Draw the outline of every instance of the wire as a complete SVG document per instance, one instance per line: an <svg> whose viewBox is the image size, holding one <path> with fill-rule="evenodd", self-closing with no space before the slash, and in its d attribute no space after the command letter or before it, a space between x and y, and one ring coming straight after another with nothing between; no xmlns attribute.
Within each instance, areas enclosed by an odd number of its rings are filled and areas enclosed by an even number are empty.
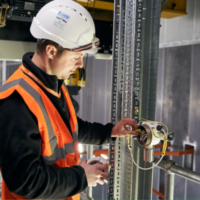
<svg viewBox="0 0 200 200"><path fill-rule="evenodd" d="M164 136L162 137L157 137L154 133L154 131L152 131L155 137L158 138L164 138L164 142L162 150L162 155L158 162L151 167L147 168L140 167L135 161L133 157L132 150L132 146L130 146L128 140L129 142L129 139L131 138L127 137L127 145L130 151L131 157L133 162L139 169L144 170L148 170L152 169L158 165L162 160L165 155L166 150L167 146L167 141L168 127L164 124L160 122L156 121L153 121L160 124L162 124L167 130L167 134L163 128L162 129L163 133L164 131ZM139 108L136 108L135 112L137 112L139 117L144 120L146 121L150 121L152 120L147 120L143 118L139 115ZM145 135L141 129L138 129L135 131L141 133Z"/></svg>
<svg viewBox="0 0 200 200"><path fill-rule="evenodd" d="M139 109L137 107L135 111L136 112L137 112L139 117L145 121L150 121L152 120L148 120L141 117L139 113ZM169 129L168 131L168 127L163 123L156 121L152 121L155 122L156 122L163 125L166 129L167 130L166 134L168 135ZM161 139L159 138L164 138L165 136L165 135L160 137L156 136L153 130L153 134L155 137Z"/></svg>
<svg viewBox="0 0 200 200"><path fill-rule="evenodd" d="M134 131L137 131L135 132L142 133L143 135L147 135L140 129L138 129Z"/></svg>
<svg viewBox="0 0 200 200"><path fill-rule="evenodd" d="M166 149L166 145L167 147L166 142L168 140L165 140L165 145L163 145L163 149L164 155L162 152L162 155L158 162L154 165L152 167L146 168L140 167L135 161L133 157L132 150L131 152L132 148L129 148L129 145L128 147L130 151L131 157L133 162L139 169L144 170L148 170L152 169L158 165L162 160L164 156ZM165 138L167 138L167 136L164 130L163 129L165 136L164 134Z"/></svg>
<svg viewBox="0 0 200 200"><path fill-rule="evenodd" d="M153 166L148 168L143 168L136 164L135 160L133 158L132 152L130 148L129 148L131 156L133 162L139 169L144 170L148 170L152 169L158 165L162 160L164 156L161 156L160 160Z"/></svg>

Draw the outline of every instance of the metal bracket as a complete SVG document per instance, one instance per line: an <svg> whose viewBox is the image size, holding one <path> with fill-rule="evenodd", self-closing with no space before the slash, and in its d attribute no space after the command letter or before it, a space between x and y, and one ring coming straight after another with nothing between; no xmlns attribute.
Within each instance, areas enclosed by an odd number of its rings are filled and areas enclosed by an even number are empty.
<svg viewBox="0 0 200 200"><path fill-rule="evenodd" d="M177 165L176 164L174 161L170 160L168 161L166 161L166 163L164 165L165 172L169 174L169 173L173 173L171 172L171 168L173 165Z"/></svg>
<svg viewBox="0 0 200 200"><path fill-rule="evenodd" d="M8 12L9 6L10 5L2 3L2 6L0 8L0 28L5 26L6 24L7 10Z"/></svg>

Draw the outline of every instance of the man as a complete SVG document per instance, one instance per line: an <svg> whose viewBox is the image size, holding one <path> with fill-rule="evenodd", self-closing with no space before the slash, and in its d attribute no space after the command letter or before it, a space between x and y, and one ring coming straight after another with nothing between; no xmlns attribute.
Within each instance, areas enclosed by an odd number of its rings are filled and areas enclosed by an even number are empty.
<svg viewBox="0 0 200 200"><path fill-rule="evenodd" d="M88 165L85 159L79 163L80 156L78 150L78 141L87 144L95 144L99 145L112 142L112 137L122 137L128 135L138 135L134 130L138 127L134 119L124 119L115 126L111 124L103 125L96 123L89 123L77 118L71 101L63 82L66 79L73 73L75 69L83 67L83 56L87 53L96 53L99 40L95 36L95 29L93 20L87 10L77 3L71 0L55 0L45 5L33 20L31 27L31 32L34 37L38 39L37 47L35 53L28 53L24 55L22 64L19 68L6 82L0 89L0 164L4 181L2 187L2 199L79 199L78 193L82 192L88 186L96 186L97 183L104 184L103 179L110 177L107 171L110 165ZM127 131L126 125L132 126L133 131Z"/></svg>

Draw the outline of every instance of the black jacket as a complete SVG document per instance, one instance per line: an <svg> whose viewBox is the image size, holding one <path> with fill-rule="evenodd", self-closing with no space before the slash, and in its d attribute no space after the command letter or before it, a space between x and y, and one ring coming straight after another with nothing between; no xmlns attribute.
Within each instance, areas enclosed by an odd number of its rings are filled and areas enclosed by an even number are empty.
<svg viewBox="0 0 200 200"><path fill-rule="evenodd" d="M36 118L29 109L20 95L15 91L9 98L0 101L0 164L3 178L10 191L21 196L32 199L61 199L69 197L83 191L87 186L87 181L84 169L80 166L75 166L67 168L56 168L52 166L45 165L41 157L41 140ZM99 145L111 142L111 131L113 127L113 124L102 125L98 123L92 123L86 122L78 118L79 132L78 138L80 143L89 144L94 144ZM23 58L23 62L24 66L37 76L47 87L59 92L64 80L58 80L56 76L49 75L33 64L31 60L33 53L26 53ZM52 95L41 87L57 109L70 131L69 114L66 103L62 93L60 99Z"/></svg>

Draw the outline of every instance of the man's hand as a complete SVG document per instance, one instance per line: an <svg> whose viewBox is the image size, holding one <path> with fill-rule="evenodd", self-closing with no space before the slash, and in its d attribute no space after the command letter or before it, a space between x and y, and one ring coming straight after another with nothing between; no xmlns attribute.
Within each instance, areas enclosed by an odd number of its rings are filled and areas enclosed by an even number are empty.
<svg viewBox="0 0 200 200"><path fill-rule="evenodd" d="M111 137L123 137L129 135L138 136L138 134L135 130L137 129L137 123L135 119L127 118L123 118L118 124L113 127ZM132 128L132 130L128 130L128 126Z"/></svg>
<svg viewBox="0 0 200 200"><path fill-rule="evenodd" d="M111 178L110 177L109 173L107 173L109 168L110 168L110 165L108 164L103 164L91 165L87 164L87 160L86 159L82 159L81 163L80 161L80 166L84 168L86 174L88 185L89 186L95 186L93 187L97 186L97 182L98 183L102 185L104 184L104 180L103 179Z"/></svg>

